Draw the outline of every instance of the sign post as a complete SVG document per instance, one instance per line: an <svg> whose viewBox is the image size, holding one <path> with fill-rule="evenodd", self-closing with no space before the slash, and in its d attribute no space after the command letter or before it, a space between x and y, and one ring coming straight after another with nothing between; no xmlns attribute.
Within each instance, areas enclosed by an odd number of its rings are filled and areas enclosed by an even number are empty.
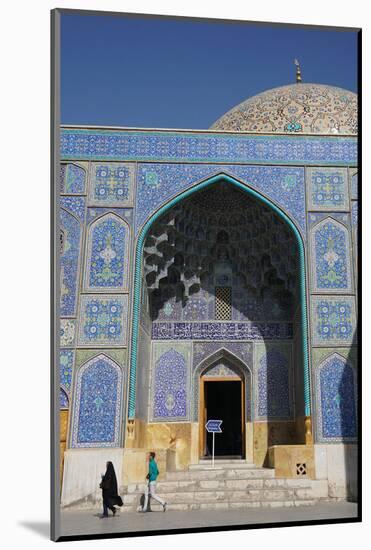
<svg viewBox="0 0 371 550"><path fill-rule="evenodd" d="M212 442L212 468L214 469L215 446L215 433L222 433L221 425L223 421L221 420L209 419L206 424L205 427L208 433L212 433L213 437Z"/></svg>

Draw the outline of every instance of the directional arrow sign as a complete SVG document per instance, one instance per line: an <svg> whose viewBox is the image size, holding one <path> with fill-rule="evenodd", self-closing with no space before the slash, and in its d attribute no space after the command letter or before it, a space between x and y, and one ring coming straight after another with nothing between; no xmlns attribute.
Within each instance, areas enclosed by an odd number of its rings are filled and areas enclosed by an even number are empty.
<svg viewBox="0 0 371 550"><path fill-rule="evenodd" d="M205 426L207 431L210 433L222 433L221 425L223 421L221 420L209 419Z"/></svg>

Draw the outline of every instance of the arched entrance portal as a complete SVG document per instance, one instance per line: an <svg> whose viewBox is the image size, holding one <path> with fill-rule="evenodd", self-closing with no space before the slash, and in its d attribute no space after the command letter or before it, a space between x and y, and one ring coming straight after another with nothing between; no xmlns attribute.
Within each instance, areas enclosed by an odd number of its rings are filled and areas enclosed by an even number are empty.
<svg viewBox="0 0 371 550"><path fill-rule="evenodd" d="M199 394L194 396L199 405L199 458L210 458L212 451L212 435L207 432L205 426L208 420L213 419L222 420L222 434L216 435L215 456L221 458L244 458L252 456L252 448L246 449L246 424L251 418L251 372L245 363L223 348L202 361L195 370L193 385L199 389Z"/></svg>
<svg viewBox="0 0 371 550"><path fill-rule="evenodd" d="M195 365L190 365L189 357L194 357L196 343L201 340L208 342L225 341L244 344L237 354L245 354L250 346L257 344L254 416L260 421L264 420L269 434L281 433L283 429L268 425L270 420L296 422L295 414L305 419L306 433L310 435L310 409L307 340L307 328L304 247L299 231L290 219L276 205L248 186L224 174L220 174L187 190L170 201L156 212L143 228L138 239L136 257L129 399L129 433L133 433L137 407L136 401L139 327L147 294L149 298L146 309L147 334L152 333L152 340L171 341L174 348L172 355L177 358L177 372L182 374L182 381L166 363L159 351L151 368L172 377L163 396L157 385L152 391L151 399L158 395L157 412L150 417L149 422L197 421L199 426L204 419L198 418L199 402L193 402L187 394L187 376L192 377ZM296 322L296 339L302 342L295 358L296 368L300 368L300 396L293 397L291 366L288 353L281 349L292 337L292 327ZM226 199L222 207L214 208L212 199L223 193ZM270 382L273 378L282 392L279 396ZM185 403L177 404L175 395L181 395ZM152 379L160 380L162 375L151 374ZM240 208L239 214L232 210L230 202L234 208ZM151 408L144 403L142 410ZM172 416L173 409L181 412ZM290 434L297 428L290 426ZM299 405L293 411L294 401ZM184 351L188 344L190 352Z"/></svg>

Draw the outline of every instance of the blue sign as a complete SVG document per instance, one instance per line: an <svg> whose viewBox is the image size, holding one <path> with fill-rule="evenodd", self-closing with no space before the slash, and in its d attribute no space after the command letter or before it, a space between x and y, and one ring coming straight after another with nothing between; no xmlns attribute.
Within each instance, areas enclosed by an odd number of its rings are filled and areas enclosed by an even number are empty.
<svg viewBox="0 0 371 550"><path fill-rule="evenodd" d="M222 433L221 425L223 421L221 420L209 419L205 426L207 431L210 433Z"/></svg>

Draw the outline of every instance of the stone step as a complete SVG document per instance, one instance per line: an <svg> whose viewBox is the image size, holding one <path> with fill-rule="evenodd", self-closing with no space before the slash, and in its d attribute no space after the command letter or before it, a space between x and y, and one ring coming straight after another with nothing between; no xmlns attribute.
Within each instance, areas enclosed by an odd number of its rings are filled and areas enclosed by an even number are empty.
<svg viewBox="0 0 371 550"><path fill-rule="evenodd" d="M252 463L249 463L245 461L241 460L216 460L214 463L214 469L234 469L253 470L258 468ZM190 464L188 467L189 471L211 469L212 467L212 460L200 460L199 464Z"/></svg>
<svg viewBox="0 0 371 550"><path fill-rule="evenodd" d="M304 500L266 501L250 501L232 502L228 501L224 502L180 503L171 503L167 504L167 511L179 511L202 510L229 510L259 508L271 508L307 506L315 505L317 501L316 499L302 499ZM124 505L121 509L122 513L137 511L137 505ZM161 505L152 502L151 507L153 512L162 512L163 510Z"/></svg>
<svg viewBox="0 0 371 550"><path fill-rule="evenodd" d="M306 490L311 490L311 481L306 479L230 479L195 480L184 480L162 481L157 482L156 489L157 493L166 492L176 492L178 493L190 491L205 490L237 490L287 488L294 488ZM144 492L146 487L146 483L133 483L121 489L124 494L130 494L136 492Z"/></svg>
<svg viewBox="0 0 371 550"><path fill-rule="evenodd" d="M243 468L217 468L213 469L209 468L203 468L188 470L180 470L166 473L166 481L177 480L181 481L192 480L223 479L227 478L232 479L257 479L268 478L270 479L275 477L275 469L259 468L251 468L246 466Z"/></svg>

